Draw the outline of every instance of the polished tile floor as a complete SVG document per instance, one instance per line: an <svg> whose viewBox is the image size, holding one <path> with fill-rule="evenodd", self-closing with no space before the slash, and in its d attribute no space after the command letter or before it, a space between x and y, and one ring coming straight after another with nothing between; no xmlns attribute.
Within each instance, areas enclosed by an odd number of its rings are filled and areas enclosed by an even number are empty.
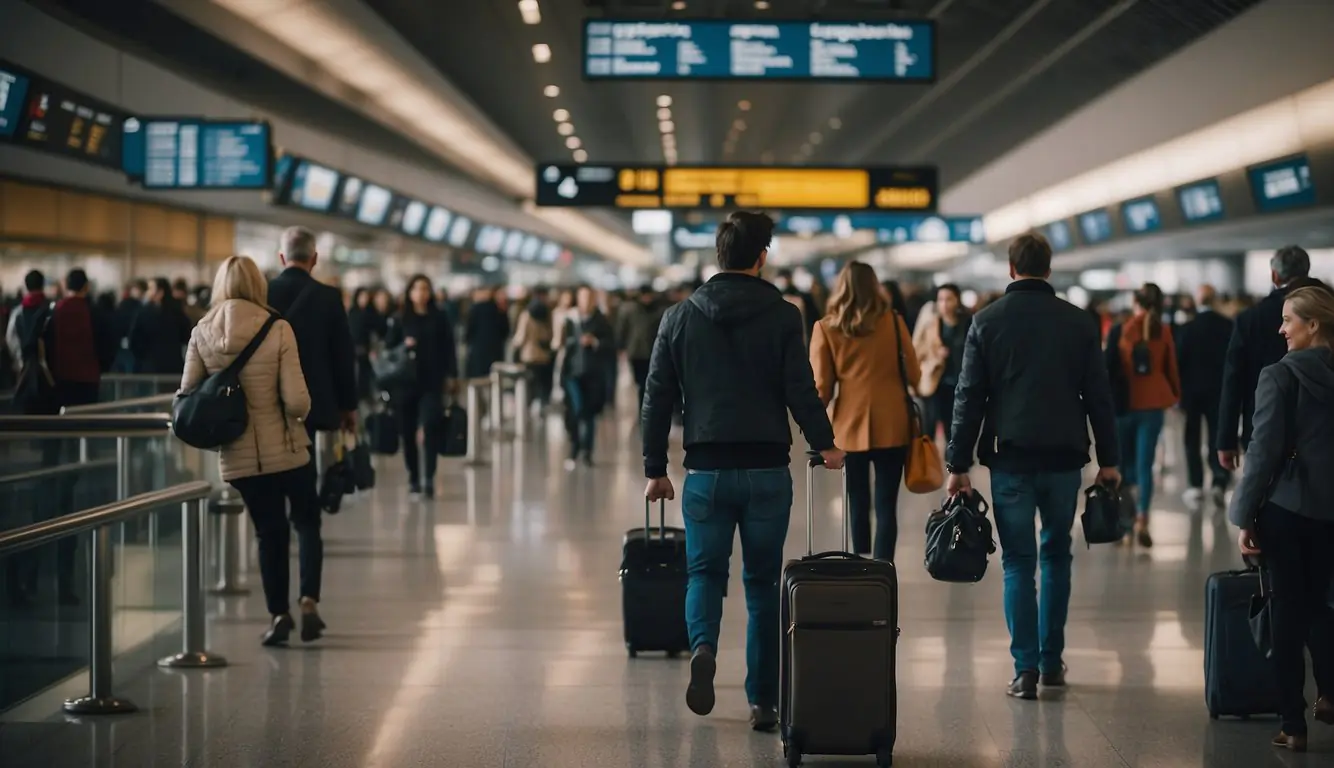
<svg viewBox="0 0 1334 768"><path fill-rule="evenodd" d="M625 416L601 424L598 466L565 472L563 438L556 420L523 443L493 447L489 466L469 469L454 461L442 463L439 495L433 504L409 499L397 458L381 462L379 488L328 520L324 611L331 628L324 642L283 650L263 650L255 642L266 621L258 593L217 603L209 644L233 662L226 670L170 674L147 666L154 653L120 663L120 689L145 710L122 719L67 723L51 701L35 701L0 721L0 766L201 766L273 768L609 766L703 768L782 765L778 738L749 731L741 685L745 608L738 597L727 601L717 707L712 717L696 718L683 705L686 662L648 655L629 661L622 646L617 572L622 531L641 522L642 486L637 431ZM1011 701L1001 693L1011 674L998 563L979 586L948 586L930 581L919 561L930 498L905 496L900 513L901 644L898 666L898 766L1193 766L1334 765L1334 731L1313 731L1312 755L1277 754L1266 744L1277 726L1269 722L1210 722L1203 705L1203 584L1207 573L1235 565L1233 538L1219 511L1187 512L1179 501L1179 469L1164 478L1152 552L1077 546L1068 653L1071 688L1036 702ZM817 546L837 542L838 489L834 476L817 474ZM805 523L799 500L787 550L794 556L804 549ZM870 759L807 759L812 766L865 766ZM804 499L804 471L797 469L797 499Z"/></svg>

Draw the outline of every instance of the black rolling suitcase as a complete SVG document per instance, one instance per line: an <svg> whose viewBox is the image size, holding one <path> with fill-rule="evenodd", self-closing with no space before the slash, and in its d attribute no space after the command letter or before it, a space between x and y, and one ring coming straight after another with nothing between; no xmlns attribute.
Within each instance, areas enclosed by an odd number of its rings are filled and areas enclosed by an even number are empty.
<svg viewBox="0 0 1334 768"><path fill-rule="evenodd" d="M896 645L898 637L897 578L893 564L848 553L847 493L844 479L843 550L813 554L811 527L813 523L812 466L820 462L817 456L807 466L807 556L788 562L784 569L781 604L781 650L780 717L783 745L789 766L799 766L803 755L875 755L878 766L890 767L896 738Z"/></svg>
<svg viewBox="0 0 1334 768"><path fill-rule="evenodd" d="M1205 646L1204 650L1206 703L1211 718L1275 715L1279 712L1279 698L1272 660L1264 657L1252 637L1249 621L1251 598L1261 592L1261 575L1257 569L1228 571L1211 574L1206 583Z"/></svg>
<svg viewBox="0 0 1334 768"><path fill-rule="evenodd" d="M629 657L633 658L641 651L665 651L671 658L691 649L685 619L685 602L687 579L687 566L684 529L665 526L665 501L660 504L660 526L652 529L650 521L650 502L645 501L645 527L627 530L623 542L623 558L619 574L622 586L624 638Z"/></svg>

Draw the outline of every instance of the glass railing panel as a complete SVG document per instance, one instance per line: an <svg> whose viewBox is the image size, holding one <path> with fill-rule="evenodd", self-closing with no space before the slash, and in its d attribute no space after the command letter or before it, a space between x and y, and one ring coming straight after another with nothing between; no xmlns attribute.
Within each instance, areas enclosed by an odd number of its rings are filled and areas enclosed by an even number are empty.
<svg viewBox="0 0 1334 768"><path fill-rule="evenodd" d="M162 508L135 521L114 527L112 539L116 570L112 585L112 625L113 653L118 656L164 634L172 639L167 645L179 644L183 607L183 589L182 518L179 506Z"/></svg>
<svg viewBox="0 0 1334 768"><path fill-rule="evenodd" d="M0 712L85 668L90 662L90 627L87 597L89 535L83 534L25 551L0 556Z"/></svg>

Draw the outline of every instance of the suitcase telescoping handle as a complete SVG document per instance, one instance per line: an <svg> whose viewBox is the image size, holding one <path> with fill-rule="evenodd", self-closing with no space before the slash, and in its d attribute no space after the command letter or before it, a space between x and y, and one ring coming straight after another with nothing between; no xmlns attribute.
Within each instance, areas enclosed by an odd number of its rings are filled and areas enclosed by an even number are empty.
<svg viewBox="0 0 1334 768"><path fill-rule="evenodd" d="M820 453L810 450L807 454L807 476L806 480L807 510L807 557L814 556L813 538L814 516L814 467L823 466L823 458ZM848 503L848 488L845 469L841 473L842 491L842 552L850 552L849 534Z"/></svg>
<svg viewBox="0 0 1334 768"><path fill-rule="evenodd" d="M645 502L645 518L644 533L645 541L648 541L651 535L651 519L650 515L651 509L651 503L646 497ZM660 538L666 540L665 525L665 499L660 499L660 523L659 528L660 534Z"/></svg>

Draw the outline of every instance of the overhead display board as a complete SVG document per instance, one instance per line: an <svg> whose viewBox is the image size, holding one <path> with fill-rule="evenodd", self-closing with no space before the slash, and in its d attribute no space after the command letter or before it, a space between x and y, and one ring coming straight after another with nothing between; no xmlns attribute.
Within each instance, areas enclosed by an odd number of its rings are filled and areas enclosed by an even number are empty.
<svg viewBox="0 0 1334 768"><path fill-rule="evenodd" d="M1058 220L1042 227L1041 230L1047 239L1053 251L1057 252L1069 250L1074 244L1069 224L1066 220Z"/></svg>
<svg viewBox="0 0 1334 768"><path fill-rule="evenodd" d="M1089 245L1095 245L1111 239L1113 234L1110 213L1105 209L1100 209L1081 214L1077 218L1083 241Z"/></svg>
<svg viewBox="0 0 1334 768"><path fill-rule="evenodd" d="M182 189L268 189L273 181L274 156L271 127L263 121L210 120L195 118L132 117L125 120L123 128L123 170L130 179L141 182L147 188Z"/></svg>
<svg viewBox="0 0 1334 768"><path fill-rule="evenodd" d="M757 209L933 212L937 203L937 171L935 167L822 168L807 167L604 166L545 164L537 167L537 204L541 206L692 209L752 208Z"/></svg>
<svg viewBox="0 0 1334 768"><path fill-rule="evenodd" d="M337 171L307 160L299 160L296 164L290 190L286 202L317 212L327 212L331 209L341 176Z"/></svg>
<svg viewBox="0 0 1334 768"><path fill-rule="evenodd" d="M711 19L670 21L585 20L583 31L583 73L587 79L630 79L649 80L694 79L835 80L929 82L935 79L935 24L929 21L855 22L797 21L736 21Z"/></svg>
<svg viewBox="0 0 1334 768"><path fill-rule="evenodd" d="M1219 182L1211 179L1179 187L1176 191L1179 205L1185 222L1192 224L1222 219L1225 215Z"/></svg>
<svg viewBox="0 0 1334 768"><path fill-rule="evenodd" d="M1313 205L1317 202L1309 163L1305 155L1251 167L1247 171L1257 210L1266 212Z"/></svg>
<svg viewBox="0 0 1334 768"><path fill-rule="evenodd" d="M858 231L875 231L879 242L886 243L930 242L960 242L983 243L985 238L981 216L947 217L901 213L863 213L859 214L837 214L781 216L778 221L779 232L797 235L831 235L841 238L848 238Z"/></svg>
<svg viewBox="0 0 1334 768"><path fill-rule="evenodd" d="M0 60L0 139L52 153L90 162L120 171L122 166L121 131L127 116L123 111L72 89Z"/></svg>
<svg viewBox="0 0 1334 768"><path fill-rule="evenodd" d="M1144 197L1122 203L1121 208L1122 218L1126 231L1132 234L1144 234L1157 231L1161 228L1161 219L1156 200L1152 197Z"/></svg>

